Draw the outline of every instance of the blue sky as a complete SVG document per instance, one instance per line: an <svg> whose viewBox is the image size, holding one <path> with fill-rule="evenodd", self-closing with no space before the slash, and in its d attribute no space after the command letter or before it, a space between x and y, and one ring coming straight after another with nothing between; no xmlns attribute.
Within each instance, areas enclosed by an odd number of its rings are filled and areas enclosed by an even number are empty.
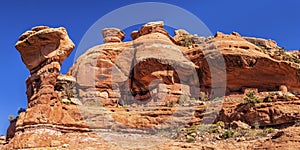
<svg viewBox="0 0 300 150"><path fill-rule="evenodd" d="M63 26L67 29L70 37L77 46L85 33L93 23L106 14L120 7L139 2L147 2L142 0L118 0L102 1L96 0L74 1L61 1L55 0L41 1L37 0L17 1L0 1L0 15L1 19L0 30L0 47L1 51L0 60L1 69L0 80L1 84L0 88L0 134L5 134L9 123L8 118L9 114L16 115L18 107L26 107L27 101L25 93L26 89L25 85L25 81L29 74L29 72L21 60L19 53L14 47L19 36L25 31L37 25L47 25L53 27ZM283 46L287 49L300 49L300 29L299 31L300 23L300 1L296 0L283 1L281 0L226 0L188 0L184 1L180 0L161 0L159 1L153 0L153 2L163 2L175 5L187 10L195 15L205 23L212 33L219 31L226 33L230 33L236 31L245 36L253 36L276 40L279 46ZM74 61L74 56L76 51L76 47L70 57L65 60L62 67L62 72L65 73Z"/></svg>

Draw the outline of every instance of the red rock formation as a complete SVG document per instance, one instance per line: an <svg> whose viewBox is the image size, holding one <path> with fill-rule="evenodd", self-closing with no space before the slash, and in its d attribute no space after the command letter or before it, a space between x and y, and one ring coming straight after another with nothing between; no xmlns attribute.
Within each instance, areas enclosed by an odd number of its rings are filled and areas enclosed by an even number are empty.
<svg viewBox="0 0 300 150"><path fill-rule="evenodd" d="M196 47L188 50L186 52L194 63L200 68L199 73L202 81L201 85L208 87L211 85L211 80L209 67L204 58L204 53L214 50L219 50L222 54L224 58L226 66L227 82L227 90L232 92L237 91L241 91L243 87L249 87L258 88L259 91L276 90L278 89L280 85L286 85L288 89L294 93L299 93L299 77L300 77L298 72L299 68L298 64L293 62L281 60L277 60L271 57L272 53L271 51L266 51L262 50L260 46L264 44L254 45L246 40L250 40L250 38L246 38L246 39L235 33L228 35L221 33L217 33L215 37L207 40ZM271 46L265 45L269 48L275 49L274 43L270 42L274 44ZM255 39L251 38L252 43L255 43ZM287 74L285 73L290 72Z"/></svg>
<svg viewBox="0 0 300 150"><path fill-rule="evenodd" d="M10 120L10 124L8 128L7 127L6 137L6 141L8 141L12 138L14 137L16 130L16 126L17 118L16 118L12 120Z"/></svg>
<svg viewBox="0 0 300 150"><path fill-rule="evenodd" d="M19 148L24 148L24 146L16 142L27 136L32 129L37 130L40 128L47 128L56 132L83 131L88 131L87 127L84 123L80 113L74 103L64 103L64 98L72 99L75 95L68 95L65 93L73 89L75 81L68 80L68 78L59 76L62 61L70 54L74 47L73 43L69 38L65 29L63 28L51 28L43 26L39 27L36 27L31 30L26 32L20 36L19 40L16 45L16 47L19 51L22 57L24 63L30 71L30 75L26 81L27 89L26 93L28 100L27 111L20 114L15 125L15 136L11 141L10 147ZM38 147L42 146L38 141L35 144L28 147ZM73 85L66 82L63 89L61 86L66 79L69 82L73 82ZM22 144L28 144L26 141ZM65 88L69 85L68 89Z"/></svg>
<svg viewBox="0 0 300 150"><path fill-rule="evenodd" d="M206 120L217 121L221 120L237 129L242 128L249 130L249 126L283 126L297 123L300 118L299 98L294 95L300 93L299 82L299 75L298 52L284 52L274 41L255 38L243 37L235 32L229 35L218 32L215 37L200 37L190 34L184 30L175 30L175 36L171 37L165 29L163 22L151 22L141 27L139 31L132 31L131 36L134 41L122 42L125 35L123 31L115 28L107 28L103 30L104 44L92 48L78 58L76 62L65 76L59 74L62 61L70 54L74 47L64 28L37 27L22 34L16 45L26 66L30 71L30 75L26 82L27 88L28 106L26 112L21 113L17 120L16 124L11 126L8 133L8 138L12 138L3 149L22 149L51 147L55 149L87 149L91 148L100 149L123 149L118 145L105 143L103 138L113 139L122 142L135 143L130 140L131 134L148 133L152 134L158 131L177 131L182 127L193 127ZM298 133L291 132L289 127L273 134L271 139L260 138L259 140L242 143L237 141L221 140L217 145L225 150L240 147L247 149L285 147L279 140L292 143L295 148L299 147L299 141L291 139L289 135L299 138ZM169 142L150 148L200 148L215 148L214 144L181 143L177 144L168 138ZM265 102L257 104L249 102L246 105L243 99L251 90ZM223 95L226 89L227 96L224 105L220 101L206 102L210 95L200 95L200 91L210 94L212 98ZM162 141L161 137L150 135L150 141L146 135L144 139L136 142L141 145ZM92 129L104 131L102 138L91 132L84 132ZM223 107L219 115L214 109ZM195 138L199 133L186 135ZM227 99L237 97L236 101L232 102ZM215 140L208 135L205 139ZM125 134L115 133L111 131L118 131ZM276 146L270 145L274 141ZM269 91L277 93L272 95Z"/></svg>
<svg viewBox="0 0 300 150"><path fill-rule="evenodd" d="M115 28L106 28L102 30L102 34L104 38L104 42L103 40L104 43L115 42L120 42L124 39L125 35L125 33L119 29Z"/></svg>
<svg viewBox="0 0 300 150"><path fill-rule="evenodd" d="M77 62L70 70L68 74L77 78L79 92L79 96L85 103L85 99L89 99L94 96L101 100L102 103L106 104L115 105L117 101L122 104L126 103L130 104L151 99L151 91L156 89L162 83L167 85L182 86L187 85L196 87L199 83L197 80L197 75L194 64L185 57L181 51L179 46L175 45L173 40L163 28L163 23L158 22L156 23L149 23L143 26L137 33L133 32L132 34L134 41L125 43L107 43L103 45L92 48L79 58ZM177 99L180 94L174 95ZM184 94L190 95L190 91ZM181 83L176 85L175 83Z"/></svg>
<svg viewBox="0 0 300 150"><path fill-rule="evenodd" d="M224 107L220 113L219 119L217 120L221 120L225 122L240 121L241 121L248 124L252 126L277 126L284 125L293 124L299 120L300 120L299 109L300 111L300 103L298 102L275 102L277 103L273 103L251 104L250 103L246 104L232 105L229 107Z"/></svg>

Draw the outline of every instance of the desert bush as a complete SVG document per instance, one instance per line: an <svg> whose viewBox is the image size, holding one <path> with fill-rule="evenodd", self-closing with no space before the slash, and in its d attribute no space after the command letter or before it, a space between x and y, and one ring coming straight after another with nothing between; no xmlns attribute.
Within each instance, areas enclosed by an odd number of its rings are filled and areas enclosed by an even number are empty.
<svg viewBox="0 0 300 150"><path fill-rule="evenodd" d="M234 131L230 130L226 130L222 135L223 138L225 139L232 138L234 134Z"/></svg>
<svg viewBox="0 0 300 150"><path fill-rule="evenodd" d="M251 134L251 130L249 129L245 129L237 128L235 131L235 136L239 137L244 136L249 136Z"/></svg>
<svg viewBox="0 0 300 150"><path fill-rule="evenodd" d="M191 133L193 133L197 131L199 127L199 125L194 125L190 127L185 129L186 132L190 134Z"/></svg>
<svg viewBox="0 0 300 150"><path fill-rule="evenodd" d="M285 101L289 101L291 98L289 95L283 94L283 98Z"/></svg>
<svg viewBox="0 0 300 150"><path fill-rule="evenodd" d="M268 93L270 94L266 95L263 101L264 102L272 102L273 101L273 97L277 94L275 93Z"/></svg>
<svg viewBox="0 0 300 150"><path fill-rule="evenodd" d="M208 100L208 96L203 92L200 92L200 95L199 100L202 101L207 101Z"/></svg>
<svg viewBox="0 0 300 150"><path fill-rule="evenodd" d="M62 88L65 93L65 94L68 98L72 98L75 97L75 94L70 84L64 84L63 83Z"/></svg>
<svg viewBox="0 0 300 150"><path fill-rule="evenodd" d="M283 47L274 52L276 55L284 55L285 53L285 48Z"/></svg>
<svg viewBox="0 0 300 150"><path fill-rule="evenodd" d="M188 35L184 35L183 38L182 45L185 47L189 47L193 45L193 42L192 37Z"/></svg>
<svg viewBox="0 0 300 150"><path fill-rule="evenodd" d="M263 102L261 99L255 96L256 92L252 91L247 93L246 92L246 97L244 99L246 103L259 103Z"/></svg>
<svg viewBox="0 0 300 150"><path fill-rule="evenodd" d="M196 101L196 98L193 97L189 99L192 101Z"/></svg>
<svg viewBox="0 0 300 150"><path fill-rule="evenodd" d="M215 124L214 124L209 128L208 133L220 133L219 128L220 130L219 126L218 126Z"/></svg>
<svg viewBox="0 0 300 150"><path fill-rule="evenodd" d="M299 58L291 56L285 53L284 55L283 53L283 60L296 63L300 63L300 62Z"/></svg>
<svg viewBox="0 0 300 150"><path fill-rule="evenodd" d="M15 118L15 116L11 115L9 115L8 118L9 121L13 121Z"/></svg>
<svg viewBox="0 0 300 150"><path fill-rule="evenodd" d="M212 101L220 101L224 99L221 97L215 97L215 99L214 97Z"/></svg>
<svg viewBox="0 0 300 150"><path fill-rule="evenodd" d="M88 101L88 103L86 103L90 106L98 106L102 107L103 106L100 102L94 101ZM122 106L124 107L128 106L126 105L126 104Z"/></svg>
<svg viewBox="0 0 300 150"><path fill-rule="evenodd" d="M225 123L223 121L219 121L215 124L218 126L222 128L226 127L225 126Z"/></svg>
<svg viewBox="0 0 300 150"><path fill-rule="evenodd" d="M300 59L299 58L295 58L292 60L296 63L300 63Z"/></svg>
<svg viewBox="0 0 300 150"><path fill-rule="evenodd" d="M275 131L275 129L273 128L269 128L265 129L265 132L268 133L274 133Z"/></svg>
<svg viewBox="0 0 300 150"><path fill-rule="evenodd" d="M191 143L195 141L195 138L191 136L190 135L187 139L187 142Z"/></svg>

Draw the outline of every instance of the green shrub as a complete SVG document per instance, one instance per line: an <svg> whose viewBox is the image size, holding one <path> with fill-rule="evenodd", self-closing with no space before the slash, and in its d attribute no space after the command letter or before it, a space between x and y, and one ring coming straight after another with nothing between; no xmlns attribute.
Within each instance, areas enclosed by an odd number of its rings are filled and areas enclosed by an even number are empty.
<svg viewBox="0 0 300 150"><path fill-rule="evenodd" d="M60 99L60 102L67 105L71 104L71 101L67 99Z"/></svg>
<svg viewBox="0 0 300 150"><path fill-rule="evenodd" d="M266 133L274 133L275 131L275 129L273 128L268 128L264 131L266 131Z"/></svg>
<svg viewBox="0 0 300 150"><path fill-rule="evenodd" d="M247 93L246 92L246 97L244 99L246 103L260 103L264 101L254 95L257 93L253 91Z"/></svg>
<svg viewBox="0 0 300 150"><path fill-rule="evenodd" d="M192 97L194 98L192 98L189 100L196 101L196 98Z"/></svg>
<svg viewBox="0 0 300 150"><path fill-rule="evenodd" d="M72 102L68 101L63 103L67 104L65 105L70 105L71 103Z"/></svg>
<svg viewBox="0 0 300 150"><path fill-rule="evenodd" d="M208 96L203 92L200 92L200 95L199 100L202 101L207 101L208 100Z"/></svg>
<svg viewBox="0 0 300 150"><path fill-rule="evenodd" d="M272 102L273 101L271 95L270 97L269 95L265 97L263 102Z"/></svg>
<svg viewBox="0 0 300 150"><path fill-rule="evenodd" d="M283 47L273 53L277 54L275 55L284 55L285 53L285 48Z"/></svg>
<svg viewBox="0 0 300 150"><path fill-rule="evenodd" d="M220 101L224 99L221 97L216 97L211 101Z"/></svg>
<svg viewBox="0 0 300 150"><path fill-rule="evenodd" d="M299 58L291 56L287 54L283 54L283 60L296 63L300 63L300 62Z"/></svg>
<svg viewBox="0 0 300 150"><path fill-rule="evenodd" d="M99 102L93 101L89 101L87 104L90 106L97 106L104 107L102 106L104 105ZM123 106L124 107L126 104Z"/></svg>
<svg viewBox="0 0 300 150"><path fill-rule="evenodd" d="M9 121L13 121L15 118L15 116L11 115L9 115L8 118Z"/></svg>
<svg viewBox="0 0 300 150"><path fill-rule="evenodd" d="M222 137L225 139L232 138L234 134L234 131L230 130L226 130L223 134Z"/></svg>
<svg viewBox="0 0 300 150"><path fill-rule="evenodd" d="M283 99L287 101L288 101L292 98L291 97L285 94L283 94Z"/></svg>
<svg viewBox="0 0 300 150"><path fill-rule="evenodd" d="M267 47L262 46L258 46L265 52L263 53L267 53L268 52L266 48Z"/></svg>
<svg viewBox="0 0 300 150"><path fill-rule="evenodd" d="M195 141L195 138L191 136L190 135L187 139L187 142L191 143Z"/></svg>
<svg viewBox="0 0 300 150"><path fill-rule="evenodd" d="M185 47L189 47L193 45L193 42L192 37L188 35L184 35L183 38L182 45Z"/></svg>
<svg viewBox="0 0 300 150"><path fill-rule="evenodd" d="M70 84L63 84L62 87L61 87L64 94L66 96L69 98L71 98L75 97L76 94L74 92Z"/></svg>
<svg viewBox="0 0 300 150"><path fill-rule="evenodd" d="M277 94L275 93L271 93L269 94L264 98L263 102L272 102L273 101L273 97Z"/></svg>
<svg viewBox="0 0 300 150"><path fill-rule="evenodd" d="M222 128L226 127L225 126L225 123L223 121L219 121L215 124L218 126Z"/></svg>
<svg viewBox="0 0 300 150"><path fill-rule="evenodd" d="M210 133L219 133L220 131L219 130L219 126L218 126L214 124L214 125L211 126L208 131Z"/></svg>
<svg viewBox="0 0 300 150"><path fill-rule="evenodd" d="M187 127L185 131L188 133L193 133L197 131L199 127L199 125L194 125L192 126L188 128Z"/></svg>
<svg viewBox="0 0 300 150"><path fill-rule="evenodd" d="M214 127L215 128L210 128L208 132L211 133L219 133L219 129Z"/></svg>
<svg viewBox="0 0 300 150"><path fill-rule="evenodd" d="M298 58L294 58L294 62L296 63L300 63L300 59Z"/></svg>
<svg viewBox="0 0 300 150"><path fill-rule="evenodd" d="M239 137L244 136L249 136L251 133L251 129L247 129L237 128L235 131L235 136L241 136Z"/></svg>

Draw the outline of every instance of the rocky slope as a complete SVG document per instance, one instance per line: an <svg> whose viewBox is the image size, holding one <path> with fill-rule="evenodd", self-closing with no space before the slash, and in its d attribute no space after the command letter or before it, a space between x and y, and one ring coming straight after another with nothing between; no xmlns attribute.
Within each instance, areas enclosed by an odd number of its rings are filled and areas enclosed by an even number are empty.
<svg viewBox="0 0 300 150"><path fill-rule="evenodd" d="M300 77L299 72L300 63L298 50L287 52L277 45L275 41L257 38L243 37L235 32L228 35L219 32L213 37L199 37L181 29L175 31L175 37L170 36L164 28L163 22L151 22L142 26L139 31L132 31L131 36L134 41L122 42L126 33L116 28L107 28L103 29L104 44L93 47L80 56L66 75L59 74L62 61L70 54L74 47L64 28L35 27L21 35L16 45L26 66L31 72L26 82L28 103L27 110L23 112L12 122L7 134L6 141L1 145L3 149L30 149L34 148L57 149L132 149L136 148L155 149L179 149L183 148L200 149L278 149L286 148L293 149L300 149L299 124L300 115L299 86Z"/></svg>

